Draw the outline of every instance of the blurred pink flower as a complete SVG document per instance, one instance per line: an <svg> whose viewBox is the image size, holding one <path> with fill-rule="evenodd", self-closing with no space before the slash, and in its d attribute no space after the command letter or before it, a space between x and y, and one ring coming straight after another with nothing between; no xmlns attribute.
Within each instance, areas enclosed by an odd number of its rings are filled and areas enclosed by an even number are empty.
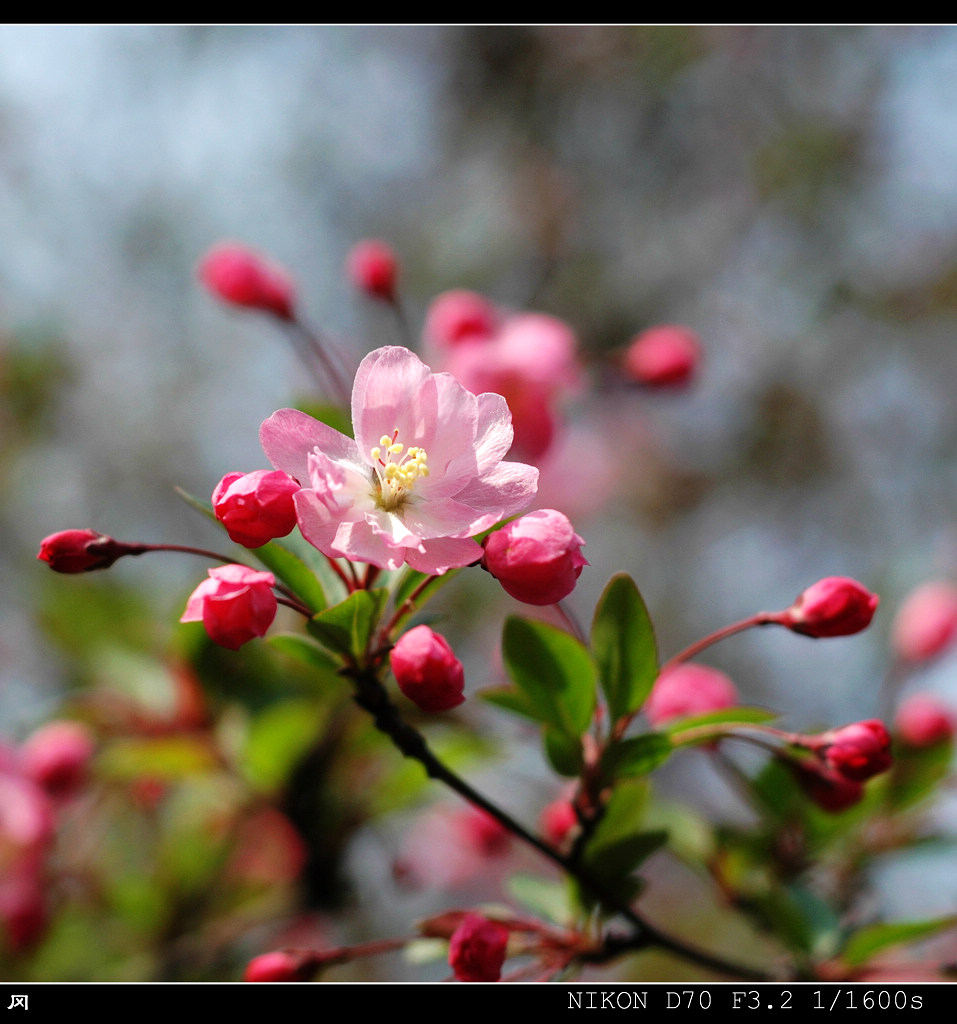
<svg viewBox="0 0 957 1024"><path fill-rule="evenodd" d="M953 739L957 728L954 714L933 695L920 693L914 694L903 701L897 710L894 720L894 730L907 745L919 748L931 746Z"/></svg>
<svg viewBox="0 0 957 1024"><path fill-rule="evenodd" d="M648 387L680 387L688 384L698 367L701 357L701 345L697 334L687 327L667 324L650 328L633 338L624 355L622 366L625 373L631 380Z"/></svg>
<svg viewBox="0 0 957 1024"><path fill-rule="evenodd" d="M273 314L282 319L290 320L294 318L295 289L285 270L275 265L265 257L244 245L233 242L222 242L213 247L203 258L197 270L198 276L210 293L228 304L255 309Z"/></svg>
<svg viewBox="0 0 957 1024"><path fill-rule="evenodd" d="M897 656L903 660L915 662L924 661L934 657L941 653L957 639L957 587L945 581L931 581L913 590L900 606L892 626L892 645Z"/></svg>
<svg viewBox="0 0 957 1024"><path fill-rule="evenodd" d="M398 263L393 249L386 242L376 239L369 239L358 242L349 253L346 264L348 276L354 285L372 297L391 302L395 301Z"/></svg>
<svg viewBox="0 0 957 1024"><path fill-rule="evenodd" d="M435 374L412 353L401 347L383 347L367 355L359 366L351 398L355 441L298 410L280 409L262 424L260 439L269 461L304 485L294 498L303 537L325 554L365 562L391 570L405 563L422 572L436 574L477 561L483 552L472 536L527 508L535 494L538 472L533 466L503 461L514 436L507 404L498 394L471 394L450 373Z"/></svg>
<svg viewBox="0 0 957 1024"><path fill-rule="evenodd" d="M701 664L679 664L662 672L656 681L644 706L644 712L653 726L657 727L673 719L700 715L734 706L738 701L737 689L731 679L719 670Z"/></svg>

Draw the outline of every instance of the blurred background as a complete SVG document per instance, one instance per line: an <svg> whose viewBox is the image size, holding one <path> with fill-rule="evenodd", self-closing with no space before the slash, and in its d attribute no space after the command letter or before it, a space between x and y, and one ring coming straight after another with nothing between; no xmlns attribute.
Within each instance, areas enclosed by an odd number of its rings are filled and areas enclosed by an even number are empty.
<svg viewBox="0 0 957 1024"><path fill-rule="evenodd" d="M59 529L88 526L127 540L215 545L219 537L172 492L176 484L205 499L224 472L263 467L257 427L273 410L309 395L309 382L271 321L220 306L196 283L195 263L214 242L234 238L269 253L295 276L306 316L336 340L354 364L369 349L399 340L392 319L349 287L342 265L352 243L367 236L386 239L400 256L402 296L416 334L431 298L448 288L472 288L504 306L545 311L568 322L592 366L656 322L684 323L701 335L706 358L694 387L676 394L617 392L605 402L570 401L566 421L607 471L599 484L569 471L565 498L591 560L570 603L586 622L609 573L624 568L639 582L668 655L704 633L761 608L781 608L822 575L852 575L883 597L874 627L861 637L816 643L770 631L735 638L712 653L750 701L784 709L788 727L809 728L879 714L891 616L909 589L930 577L957 578L957 345L957 29L943 28L629 27L4 27L0 28L0 517L0 719L3 735L17 741L79 689L106 681L149 693L156 660L178 643L176 620L205 567L173 556L126 561L105 578L57 578L34 560L40 538ZM470 690L497 677L483 654L501 623L501 603L456 626L451 596L448 632L470 663ZM918 682L954 698L954 660L945 657ZM122 634L104 645L104 622Z"/></svg>

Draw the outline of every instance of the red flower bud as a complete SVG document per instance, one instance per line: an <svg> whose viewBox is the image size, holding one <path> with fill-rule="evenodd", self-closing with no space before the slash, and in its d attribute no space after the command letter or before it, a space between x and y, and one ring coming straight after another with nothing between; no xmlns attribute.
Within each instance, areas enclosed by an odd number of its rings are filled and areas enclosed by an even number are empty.
<svg viewBox="0 0 957 1024"><path fill-rule="evenodd" d="M824 760L829 767L846 779L862 782L888 769L893 762L891 750L891 737L881 721L874 719L850 724L817 737L812 747Z"/></svg>
<svg viewBox="0 0 957 1024"><path fill-rule="evenodd" d="M391 667L399 687L403 694L421 709L428 712L445 711L464 703L464 669L445 639L425 625L420 625L403 634L396 643L391 653Z"/></svg>
<svg viewBox="0 0 957 1024"><path fill-rule="evenodd" d="M861 782L850 779L815 762L799 761L788 761L788 765L803 792L818 806L829 813L839 813L860 802L864 795L864 787Z"/></svg>
<svg viewBox="0 0 957 1024"><path fill-rule="evenodd" d="M588 563L579 550L585 542L574 531L569 519L558 511L547 509L529 513L508 523L485 539L483 565L498 580L509 595L525 603L536 605L555 604L571 593L584 566Z"/></svg>
<svg viewBox="0 0 957 1024"><path fill-rule="evenodd" d="M916 662L928 660L943 652L957 637L957 587L942 581L933 581L919 587L910 593L899 609L892 626L892 645L898 657L906 661Z"/></svg>
<svg viewBox="0 0 957 1024"><path fill-rule="evenodd" d="M50 568L59 573L73 574L108 568L122 555L140 553L141 546L125 544L90 529L72 529L53 534L43 539L37 557L49 564Z"/></svg>
<svg viewBox="0 0 957 1024"><path fill-rule="evenodd" d="M393 250L385 242L377 240L365 240L355 244L347 259L347 270L349 277L355 286L372 296L388 302L394 302L396 293L397 261Z"/></svg>
<svg viewBox="0 0 957 1024"><path fill-rule="evenodd" d="M543 810L540 817L540 827L545 838L555 846L560 847L570 832L579 824L577 815L574 807L570 800L561 798L548 804Z"/></svg>
<svg viewBox="0 0 957 1024"><path fill-rule="evenodd" d="M225 475L211 495L214 512L232 540L248 548L257 548L271 540L289 534L297 523L294 496L300 485L283 471L259 470L246 474L236 472Z"/></svg>
<svg viewBox="0 0 957 1024"><path fill-rule="evenodd" d="M260 955L249 962L244 973L244 980L250 982L291 982L309 980L315 971L313 960L309 955L290 951L279 950Z"/></svg>
<svg viewBox="0 0 957 1024"><path fill-rule="evenodd" d="M273 621L277 610L277 600L272 588L275 584L275 577L270 573L257 571L238 564L232 564L208 570L209 577L192 592L180 622L202 621L209 636L217 644L235 650L251 639L263 636Z"/></svg>
<svg viewBox="0 0 957 1024"><path fill-rule="evenodd" d="M499 981L506 954L509 932L506 926L473 913L468 913L450 938L449 961L457 980L462 981L490 982Z"/></svg>
<svg viewBox="0 0 957 1024"><path fill-rule="evenodd" d="M437 348L450 348L463 342L485 340L492 337L498 327L498 316L495 308L489 300L477 293L465 290L453 290L442 293L433 300L427 312L424 333L427 343Z"/></svg>
<svg viewBox="0 0 957 1024"><path fill-rule="evenodd" d="M198 266L198 275L201 281L214 296L229 304L256 309L273 314L282 319L290 320L294 318L294 288L285 271L272 264L259 254L237 243L225 242L212 248Z"/></svg>
<svg viewBox="0 0 957 1024"><path fill-rule="evenodd" d="M656 681L643 708L644 712L653 726L657 727L673 719L700 715L734 706L738 701L737 689L731 679L719 670L704 665L688 663L677 665L662 672Z"/></svg>
<svg viewBox="0 0 957 1024"><path fill-rule="evenodd" d="M827 577L814 584L801 593L791 607L781 614L780 622L796 632L816 638L850 635L865 629L870 623L879 603L879 598L853 579L845 577Z"/></svg>
<svg viewBox="0 0 957 1024"><path fill-rule="evenodd" d="M701 348L698 336L688 328L675 325L663 325L650 328L636 336L631 342L624 355L623 368L626 375L637 383L652 387L683 386L688 383L699 365L701 357Z"/></svg>
<svg viewBox="0 0 957 1024"><path fill-rule="evenodd" d="M51 796L57 798L69 797L78 791L85 783L89 764L94 752L95 745L90 729L81 723L70 721L53 721L41 727L26 740L19 751L20 766L24 774L35 782Z"/></svg>
<svg viewBox="0 0 957 1024"><path fill-rule="evenodd" d="M915 694L904 701L899 707L894 720L894 730L905 743L912 747L923 748L952 740L957 730L957 724L952 713L930 694Z"/></svg>

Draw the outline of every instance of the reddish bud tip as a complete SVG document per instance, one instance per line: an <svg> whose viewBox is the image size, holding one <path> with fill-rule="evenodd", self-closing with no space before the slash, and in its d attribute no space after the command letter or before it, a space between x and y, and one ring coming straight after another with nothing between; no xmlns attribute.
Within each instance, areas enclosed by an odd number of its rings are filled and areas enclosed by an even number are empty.
<svg viewBox="0 0 957 1024"><path fill-rule="evenodd" d="M308 980L314 972L312 958L304 954L281 950L267 953L256 957L248 963L244 973L244 980L250 982L292 982Z"/></svg>
<svg viewBox="0 0 957 1024"><path fill-rule="evenodd" d="M451 936L449 951L449 962L458 981L493 982L499 980L504 962L509 935L508 928L502 924L470 912Z"/></svg>
<svg viewBox="0 0 957 1024"><path fill-rule="evenodd" d="M816 739L813 748L831 769L847 779L861 783L888 769L893 762L891 750L891 737L881 721L874 719L850 724L824 734Z"/></svg>
<svg viewBox="0 0 957 1024"><path fill-rule="evenodd" d="M852 578L845 577L826 577L802 592L791 607L781 614L779 622L796 632L816 638L850 635L865 629L871 623L880 599Z"/></svg>
<svg viewBox="0 0 957 1024"><path fill-rule="evenodd" d="M561 847L567 836L578 824L578 818L573 805L568 799L557 799L546 806L543 810L540 817L540 829L547 840L557 847Z"/></svg>
<svg viewBox="0 0 957 1024"><path fill-rule="evenodd" d="M289 320L294 318L295 290L286 272L253 250L236 243L224 242L213 247L200 262L198 269L199 279L214 296L229 304L271 313L282 319Z"/></svg>
<svg viewBox="0 0 957 1024"><path fill-rule="evenodd" d="M389 245L379 240L365 240L356 244L347 257L347 270L349 278L355 286L373 297L389 302L395 302L398 264L395 254Z"/></svg>
<svg viewBox="0 0 957 1024"><path fill-rule="evenodd" d="M788 765L803 792L820 808L830 813L839 813L860 802L864 795L864 787L861 782L850 779L815 762L799 761L788 761Z"/></svg>
<svg viewBox="0 0 957 1024"><path fill-rule="evenodd" d="M219 645L235 650L251 639L265 635L277 612L277 599L272 589L275 584L275 577L269 572L259 572L242 565L232 564L208 570L209 577L195 589L188 600L181 622L202 621L210 638Z"/></svg>
<svg viewBox="0 0 957 1024"><path fill-rule="evenodd" d="M134 546L121 543L112 538L89 529L73 529L52 534L42 540L37 558L48 563L51 569L59 573L73 574L108 568L121 556L133 552Z"/></svg>
<svg viewBox="0 0 957 1024"><path fill-rule="evenodd" d="M396 643L391 653L391 666L398 685L403 694L423 711L436 712L449 710L464 702L464 669L445 639L425 625L420 625L402 635Z"/></svg>
<svg viewBox="0 0 957 1024"><path fill-rule="evenodd" d="M957 587L942 581L933 581L919 587L910 593L899 609L892 626L892 645L897 656L904 661L917 662L928 660L942 653L957 637Z"/></svg>
<svg viewBox="0 0 957 1024"><path fill-rule="evenodd" d="M894 721L895 732L903 742L912 747L919 748L932 746L952 740L957 730L957 723L951 711L940 703L937 698L929 694L915 694L904 701L897 710Z"/></svg>
<svg viewBox="0 0 957 1024"><path fill-rule="evenodd" d="M95 749L94 738L88 727L79 722L67 721L54 721L43 726L31 735L20 748L19 755L20 765L23 772L54 798L66 798L80 790L86 782L89 765Z"/></svg>
<svg viewBox="0 0 957 1024"><path fill-rule="evenodd" d="M294 495L300 489L299 484L284 472L260 470L245 474L236 472L225 475L211 495L214 512L232 540L248 548L258 548L273 539L288 535L297 523Z"/></svg>
<svg viewBox="0 0 957 1024"><path fill-rule="evenodd" d="M662 672L656 681L643 708L645 714L653 726L657 727L671 720L704 714L734 706L738 701L738 693L732 680L721 671L707 666L689 663L677 665Z"/></svg>
<svg viewBox="0 0 957 1024"><path fill-rule="evenodd" d="M583 567L588 564L580 549L585 541L575 533L571 523L565 515L552 509L534 511L512 521L487 537L483 543L484 555L482 565L498 580L509 595L522 602L534 605L556 604L572 592Z"/></svg>
<svg viewBox="0 0 957 1024"><path fill-rule="evenodd" d="M650 387L680 387L688 384L696 371L701 359L701 345L697 334L686 327L674 325L660 325L649 329L637 335L630 343L624 355L622 366L624 373L634 382Z"/></svg>

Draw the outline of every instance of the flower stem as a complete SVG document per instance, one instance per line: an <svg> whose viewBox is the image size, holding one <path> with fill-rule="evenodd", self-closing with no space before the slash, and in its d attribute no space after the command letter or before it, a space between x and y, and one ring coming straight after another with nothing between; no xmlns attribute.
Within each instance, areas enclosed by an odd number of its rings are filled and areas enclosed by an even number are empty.
<svg viewBox="0 0 957 1024"><path fill-rule="evenodd" d="M702 651L728 637L753 627L774 624L780 624L781 613L759 612L708 635L692 644L674 656L661 667L662 672L679 664L687 661L698 655Z"/></svg>
<svg viewBox="0 0 957 1024"><path fill-rule="evenodd" d="M348 410L351 403L351 390L342 374L333 361L329 353L334 350L331 342L315 329L307 325L300 317L284 322L293 344L299 349L300 355L308 365L310 355L318 362L326 378L325 383L331 393L331 397L344 409Z"/></svg>

